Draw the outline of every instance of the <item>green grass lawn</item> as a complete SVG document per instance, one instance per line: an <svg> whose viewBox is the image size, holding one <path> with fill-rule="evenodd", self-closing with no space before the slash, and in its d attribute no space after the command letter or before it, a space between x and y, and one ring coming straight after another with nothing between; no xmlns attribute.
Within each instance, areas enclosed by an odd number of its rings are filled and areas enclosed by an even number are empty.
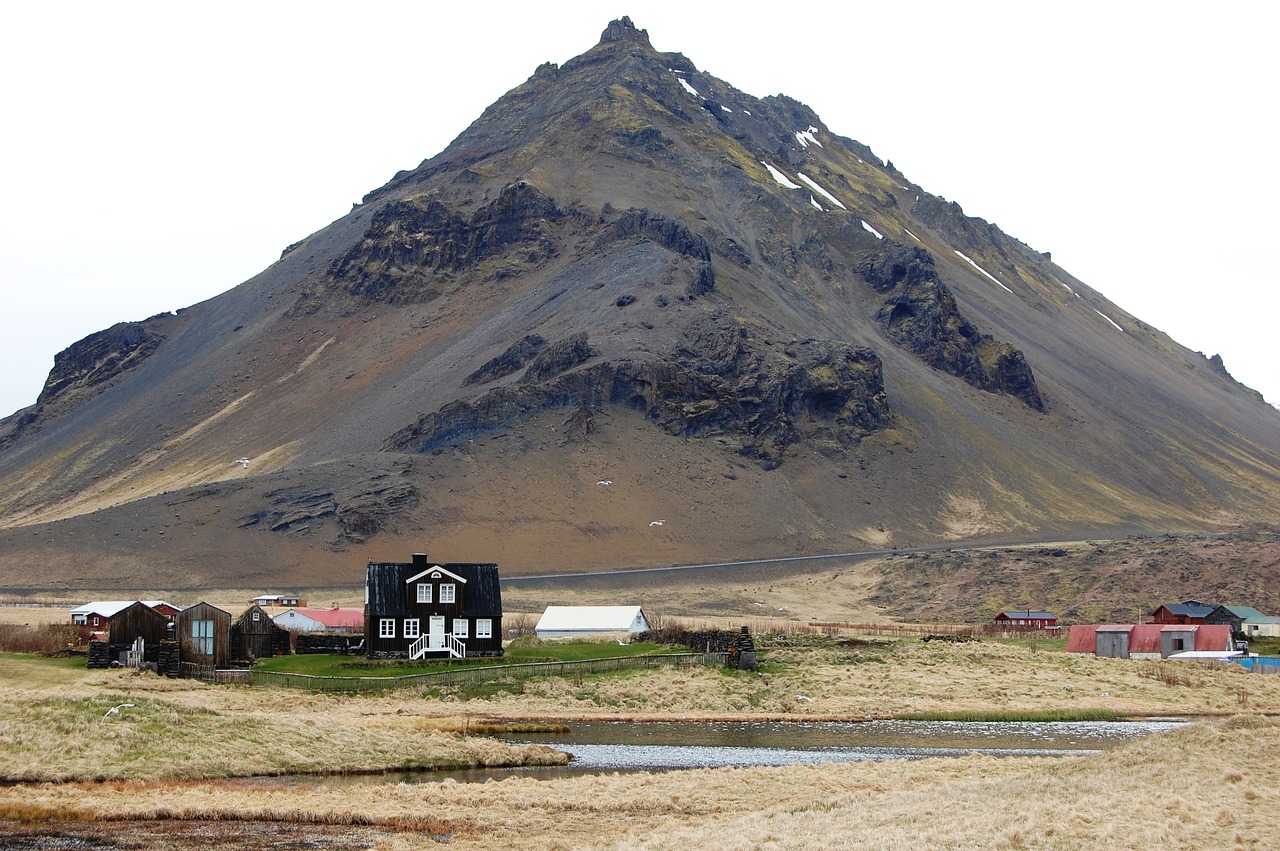
<svg viewBox="0 0 1280 851"><path fill-rule="evenodd" d="M513 644L507 647L503 657L460 660L405 661L395 660L368 660L363 657L325 654L290 655L259 660L254 668L265 671L339 677L397 677L452 669L550 662L563 662L608 658L688 652L682 648L650 643L633 643L622 645L612 642L558 642L536 645Z"/></svg>

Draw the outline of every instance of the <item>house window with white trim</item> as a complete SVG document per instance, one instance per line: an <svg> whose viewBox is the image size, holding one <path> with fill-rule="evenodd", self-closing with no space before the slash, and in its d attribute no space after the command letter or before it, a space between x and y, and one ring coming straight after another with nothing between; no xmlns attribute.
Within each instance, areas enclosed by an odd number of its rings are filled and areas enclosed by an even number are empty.
<svg viewBox="0 0 1280 851"><path fill-rule="evenodd" d="M492 620L487 618L479 618L476 622L475 638L492 638Z"/></svg>
<svg viewBox="0 0 1280 851"><path fill-rule="evenodd" d="M440 586L439 603L455 603L455 584L451 583L442 583Z"/></svg>
<svg viewBox="0 0 1280 851"><path fill-rule="evenodd" d="M395 638L396 634L396 622L394 618L382 618L379 622L379 638Z"/></svg>
<svg viewBox="0 0 1280 851"><path fill-rule="evenodd" d="M453 621L453 634L455 638L465 638L469 637L469 621L464 618L455 618Z"/></svg>
<svg viewBox="0 0 1280 851"><path fill-rule="evenodd" d="M192 647L195 652L207 656L213 655L213 619L191 619L191 631Z"/></svg>
<svg viewBox="0 0 1280 851"><path fill-rule="evenodd" d="M417 603L432 603L432 585L429 583L417 583Z"/></svg>
<svg viewBox="0 0 1280 851"><path fill-rule="evenodd" d="M419 637L419 619L415 618L409 618L404 620L403 637L407 639L415 639Z"/></svg>

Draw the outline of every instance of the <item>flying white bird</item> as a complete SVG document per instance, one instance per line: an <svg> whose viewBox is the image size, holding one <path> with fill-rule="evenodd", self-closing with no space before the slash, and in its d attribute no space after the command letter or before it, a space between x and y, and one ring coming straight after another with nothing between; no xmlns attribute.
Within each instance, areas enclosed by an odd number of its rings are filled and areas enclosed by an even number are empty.
<svg viewBox="0 0 1280 851"><path fill-rule="evenodd" d="M650 521L649 525L650 527L659 526L663 526L665 521L660 520Z"/></svg>
<svg viewBox="0 0 1280 851"><path fill-rule="evenodd" d="M119 713L119 710L123 708L133 708L135 704L129 703L123 703L110 708L103 716L104 719L108 717Z"/></svg>
<svg viewBox="0 0 1280 851"><path fill-rule="evenodd" d="M240 464L243 468L247 469L250 464L250 459L246 457L238 459L235 463Z"/></svg>

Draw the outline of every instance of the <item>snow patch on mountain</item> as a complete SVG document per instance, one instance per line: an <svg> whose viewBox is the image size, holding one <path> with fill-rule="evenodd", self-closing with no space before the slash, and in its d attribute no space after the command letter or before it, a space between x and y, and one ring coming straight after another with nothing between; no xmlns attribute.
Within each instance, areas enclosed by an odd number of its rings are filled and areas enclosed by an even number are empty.
<svg viewBox="0 0 1280 851"><path fill-rule="evenodd" d="M769 163L764 161L760 161L767 169L776 182L785 187L791 189L797 189L801 187L790 180L781 172Z"/></svg>
<svg viewBox="0 0 1280 851"><path fill-rule="evenodd" d="M1013 290L1008 287L980 266L970 258L961 252L953 249L954 253L969 264L980 273L1009 293L1013 293Z"/></svg>
<svg viewBox="0 0 1280 851"><path fill-rule="evenodd" d="M815 181L802 172L798 172L799 179L808 185L815 191L832 203L842 209L847 209L843 203L842 203L829 192Z"/></svg>

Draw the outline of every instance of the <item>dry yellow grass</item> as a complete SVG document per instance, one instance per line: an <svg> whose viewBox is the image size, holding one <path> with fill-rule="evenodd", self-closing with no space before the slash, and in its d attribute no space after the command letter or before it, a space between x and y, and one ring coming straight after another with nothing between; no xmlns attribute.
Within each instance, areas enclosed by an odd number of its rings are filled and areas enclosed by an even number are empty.
<svg viewBox="0 0 1280 851"><path fill-rule="evenodd" d="M222 837L255 837L256 825L283 821L327 836L343 825L357 848L417 849L432 835L457 848L958 848L1247 847L1265 845L1280 826L1280 727L1280 679L1223 667L1101 660L991 642L960 644L906 642L884 649L855 646L794 647L769 647L765 674L698 669L528 681L522 693L479 701L405 693L376 697L341 697L167 680L150 675L59 668L38 677L39 662L7 658L0 662L0 709L10 721L0 735L0 768L6 776L74 777L100 773L131 779L102 783L39 783L0 787L0 833L14 835L52 819L60 830L90 830L101 821L143 821L158 848L199 821L218 820ZM482 719L756 717L845 718L905 712L1111 708L1124 712L1218 716L1181 730L1130 743L1102 755L1058 759L989 757L595 776L542 780L520 777L480 784L442 782L345 787L175 779L292 770L366 770L434 759L499 764L514 757L501 743L448 732ZM135 703L135 707L103 720L112 701Z"/></svg>
<svg viewBox="0 0 1280 851"><path fill-rule="evenodd" d="M445 831L451 847L640 848L954 848L1247 847L1268 845L1280 821L1280 728L1273 720L1245 717L1214 721L1131 743L1103 755L1065 759L968 757L907 762L838 764L759 769L723 769L582 777L545 781L517 777L483 784L433 783L342 788L237 785L232 783L46 785L0 789L0 814L55 813L87 819L204 819L374 825L385 829L369 844L380 849L418 848L426 832Z"/></svg>

